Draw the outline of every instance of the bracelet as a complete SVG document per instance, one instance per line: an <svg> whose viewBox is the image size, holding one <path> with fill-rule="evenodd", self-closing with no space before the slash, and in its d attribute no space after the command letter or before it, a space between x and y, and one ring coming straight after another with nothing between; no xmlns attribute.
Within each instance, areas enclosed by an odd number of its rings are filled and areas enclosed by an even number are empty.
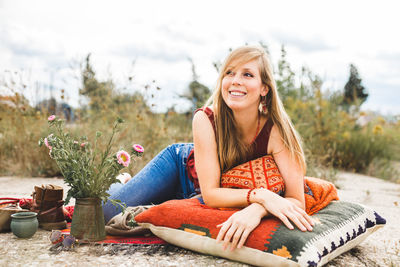
<svg viewBox="0 0 400 267"><path fill-rule="evenodd" d="M256 188L253 188L249 190L247 194L247 202L249 206L251 204L250 200L250 196L251 192Z"/></svg>

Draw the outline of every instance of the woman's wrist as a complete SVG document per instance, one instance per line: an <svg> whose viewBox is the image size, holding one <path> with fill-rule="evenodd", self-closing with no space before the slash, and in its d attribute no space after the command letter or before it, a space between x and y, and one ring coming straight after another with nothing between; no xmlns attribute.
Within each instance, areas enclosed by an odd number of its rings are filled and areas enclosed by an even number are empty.
<svg viewBox="0 0 400 267"><path fill-rule="evenodd" d="M264 217L269 214L268 213L267 211L264 207L264 206L258 203L253 203L248 207L251 207L260 217L260 219Z"/></svg>
<svg viewBox="0 0 400 267"><path fill-rule="evenodd" d="M249 189L249 192L248 190L246 199L248 206L250 206L253 202L250 201L250 197L252 193L255 189L256 188L251 188L253 189Z"/></svg>
<svg viewBox="0 0 400 267"><path fill-rule="evenodd" d="M255 189L250 192L249 197L248 199L250 203L257 203L263 206L264 206L266 199L266 193L267 195L269 191L265 189L261 188L256 188L258 189Z"/></svg>

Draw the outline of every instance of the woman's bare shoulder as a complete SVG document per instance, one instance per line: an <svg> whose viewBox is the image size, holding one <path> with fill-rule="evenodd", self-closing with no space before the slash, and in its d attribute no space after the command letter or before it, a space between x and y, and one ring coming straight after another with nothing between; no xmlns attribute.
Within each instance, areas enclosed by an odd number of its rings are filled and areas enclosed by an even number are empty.
<svg viewBox="0 0 400 267"><path fill-rule="evenodd" d="M209 120L207 115L204 111L204 110L201 109L196 111L193 117L193 126L196 122L196 124L205 121L205 119Z"/></svg>
<svg viewBox="0 0 400 267"><path fill-rule="evenodd" d="M194 134L198 132L206 131L211 130L209 131L213 132L213 129L210 121L207 114L204 111L200 110L194 114L192 123L192 127Z"/></svg>
<svg viewBox="0 0 400 267"><path fill-rule="evenodd" d="M281 135L278 128L276 124L273 124L272 129L271 127L271 132L270 134L271 138L276 138L274 139L278 138L277 139L281 138Z"/></svg>
<svg viewBox="0 0 400 267"><path fill-rule="evenodd" d="M275 154L281 151L285 148L283 139L281 134L276 124L274 124L271 129L271 131L268 144L268 154Z"/></svg>
<svg viewBox="0 0 400 267"><path fill-rule="evenodd" d="M196 157L199 158L198 154L199 155L209 155L209 151L214 148L216 152L216 146L215 133L213 127L209 118L207 114L203 111L199 111L194 114L192 125L193 139L196 153Z"/></svg>

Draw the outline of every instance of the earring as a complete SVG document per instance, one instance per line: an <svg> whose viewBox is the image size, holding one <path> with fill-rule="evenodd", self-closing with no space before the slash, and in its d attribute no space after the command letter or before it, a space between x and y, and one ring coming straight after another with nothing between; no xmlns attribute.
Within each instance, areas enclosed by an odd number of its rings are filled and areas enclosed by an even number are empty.
<svg viewBox="0 0 400 267"><path fill-rule="evenodd" d="M264 114L267 114L268 110L267 109L267 96L265 95L266 96L261 96L260 99L259 111Z"/></svg>

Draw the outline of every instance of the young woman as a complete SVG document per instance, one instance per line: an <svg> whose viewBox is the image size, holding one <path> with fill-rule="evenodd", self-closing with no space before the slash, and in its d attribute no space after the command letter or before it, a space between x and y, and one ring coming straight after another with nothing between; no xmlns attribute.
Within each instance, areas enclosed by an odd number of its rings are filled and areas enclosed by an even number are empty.
<svg viewBox="0 0 400 267"><path fill-rule="evenodd" d="M303 231L312 231L313 221L305 212L304 177L306 167L304 155L298 135L284 109L278 95L267 55L261 47L243 46L231 52L225 61L220 73L214 93L204 108L197 111L193 119L193 132L194 144L174 144L162 151L142 170L125 184L115 184L110 189L111 198L120 200L130 206L158 203L175 198L189 198L200 192L206 205L213 207L229 207L244 208L234 214L226 221L219 225L220 229L217 240L222 241L225 249L231 242L231 249L242 246L251 232L260 222L263 217L269 215L278 217L289 229L294 229L293 224ZM221 174L233 167L268 154L273 155L282 176L285 190L277 194L262 188L256 190L224 188L220 187ZM104 207L105 219L108 220L119 212L108 202Z"/></svg>

